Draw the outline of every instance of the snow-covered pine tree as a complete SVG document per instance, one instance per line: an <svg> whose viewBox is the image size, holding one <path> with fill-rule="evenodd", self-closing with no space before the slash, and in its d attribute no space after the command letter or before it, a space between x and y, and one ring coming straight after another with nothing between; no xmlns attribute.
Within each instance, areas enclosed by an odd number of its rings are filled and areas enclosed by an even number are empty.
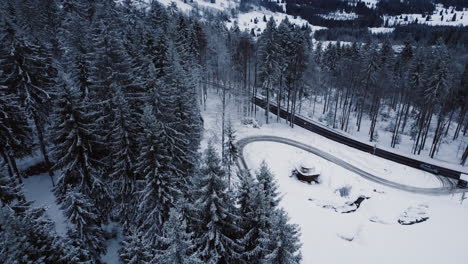
<svg viewBox="0 0 468 264"><path fill-rule="evenodd" d="M19 182L21 183L21 176L16 165L16 159L30 153L32 146L32 137L31 139L32 132L29 126L28 121L24 112L20 107L18 96L8 87L4 86L0 82L0 154L6 167L10 177L11 177L15 174Z"/></svg>
<svg viewBox="0 0 468 264"><path fill-rule="evenodd" d="M260 168L256 175L258 183L260 184L262 189L265 194L265 198L268 202L271 208L273 209L277 207L281 199L279 195L277 183L268 166L266 162L264 161L260 164Z"/></svg>
<svg viewBox="0 0 468 264"><path fill-rule="evenodd" d="M274 17L270 17L265 29L262 34L259 38L258 43L258 63L259 61L258 70L259 81L263 89L265 90L266 96L267 105L265 113L266 119L266 123L269 123L269 111L270 96L271 90L274 84L277 80L279 74L278 55L279 54L276 36L276 24L273 18Z"/></svg>
<svg viewBox="0 0 468 264"><path fill-rule="evenodd" d="M156 1L151 1L150 10L149 8L148 15L148 19L150 26L151 24L150 29L157 29L161 31L163 36L164 35L168 32L169 28L169 24L171 21L171 17L168 12L168 8L167 10L160 2Z"/></svg>
<svg viewBox="0 0 468 264"><path fill-rule="evenodd" d="M0 238L2 242L2 248L0 251L0 262L5 263L28 263L51 264L55 263L59 264L66 263L65 259L67 255L65 251L67 246L62 244L60 239L55 232L55 228L52 221L46 217L45 209L31 207L32 203L26 201L22 192L20 185L10 177L4 175L0 171Z"/></svg>
<svg viewBox="0 0 468 264"><path fill-rule="evenodd" d="M274 209L271 208L261 184L255 183L252 176L247 172L239 176L241 181L238 189L237 202L239 206L240 216L239 227L244 231L240 240L243 247L242 258L247 263L259 263L267 253L268 245L264 243L269 233L269 228L275 228L271 226L271 215Z"/></svg>
<svg viewBox="0 0 468 264"><path fill-rule="evenodd" d="M227 203L232 200L230 200L227 193L227 186L225 180L225 173L222 168L220 160L212 144L210 142L205 152L203 165L200 171L200 175L196 183L194 194L196 197L195 205L198 212L198 227L195 231L195 236L196 252L204 263L235 263L241 258L240 253L242 248L236 238L240 233L239 227L236 226L240 216L233 215L231 208L235 205Z"/></svg>
<svg viewBox="0 0 468 264"><path fill-rule="evenodd" d="M23 195L21 191L21 185L18 185L16 181L10 176L3 174L1 170L0 173L0 206L2 207L9 204L15 200L19 201L24 199Z"/></svg>
<svg viewBox="0 0 468 264"><path fill-rule="evenodd" d="M228 121L225 127L225 129L226 141L222 144L224 144L225 153L224 162L223 162L226 167L228 178L228 187L230 190L231 184L231 182L232 166L235 165L236 161L238 157L238 151L236 145L236 132L234 128L233 127L231 119L228 119Z"/></svg>
<svg viewBox="0 0 468 264"><path fill-rule="evenodd" d="M135 201L137 189L136 190L137 179L135 173L135 165L138 154L138 140L140 132L139 123L135 115L130 108L129 104L124 95L121 89L113 84L110 88L114 91L111 103L113 111L111 124L112 128L110 137L111 145L109 146L112 157L112 163L109 175L112 188L113 198L116 203L117 214L121 217L123 222L127 220L129 216L135 215L133 211L134 206L129 204Z"/></svg>
<svg viewBox="0 0 468 264"><path fill-rule="evenodd" d="M141 179L144 179L144 188L141 192L141 201L139 205L138 221L141 224L140 229L146 232L145 238L154 246L157 242L157 234L159 234L163 224L167 219L169 212L175 201L178 191L175 185L175 180L171 170L167 168L167 164L171 161L172 157L167 155L165 143L160 140L164 138L160 123L156 118L152 106L146 105L142 119L144 133L140 153L136 167L136 172Z"/></svg>
<svg viewBox="0 0 468 264"><path fill-rule="evenodd" d="M283 209L278 209L272 216L272 227L267 238L263 239L263 243L270 245L269 252L262 260L261 263L274 264L300 264L302 257L300 251L301 245L299 240L300 232L297 225L288 223L289 219L286 213Z"/></svg>
<svg viewBox="0 0 468 264"><path fill-rule="evenodd" d="M177 179L180 190L186 184L187 178L194 170L198 156L197 151L200 143L202 126L198 106L192 99L196 97L195 90L187 84L186 79L182 77L185 73L182 69L179 63L179 57L174 47L171 44L168 48L168 54L169 62L160 68L159 73L165 72L158 82L159 85L156 90L155 103L156 117L160 123L161 137L161 141L165 147L167 154L171 159L166 162L161 162L161 168L170 170ZM157 72L159 67L155 64Z"/></svg>
<svg viewBox="0 0 468 264"><path fill-rule="evenodd" d="M52 61L50 53L39 43L31 40L26 37L20 28L11 23L5 22L4 24L7 28L1 31L0 36L1 45L0 62L0 67L3 73L0 77L0 85L8 86L12 90L18 95L19 101L26 114L33 122L36 134L39 140L40 149L42 153L45 163L50 166L49 156L46 149L46 144L44 136L44 126L48 119L50 106L50 91L56 70L52 67ZM52 172L50 172L51 178L53 182Z"/></svg>
<svg viewBox="0 0 468 264"><path fill-rule="evenodd" d="M95 130L96 111L95 113L81 100L78 89L71 83L67 74L64 73L60 76L57 88L57 95L55 111L55 122L51 136L51 140L54 144L52 154L56 162L53 168L60 169L57 185L54 190L59 203L62 202L67 191L68 185L75 187L79 187L81 193L88 194L99 185L99 181L95 173L97 172L97 165L93 150L100 141Z"/></svg>
<svg viewBox="0 0 468 264"><path fill-rule="evenodd" d="M146 264L150 263L153 254L151 249L144 240L144 236L142 232L134 231L127 235L123 241L122 246L120 252L120 260L125 264Z"/></svg>
<svg viewBox="0 0 468 264"><path fill-rule="evenodd" d="M187 224L183 217L177 208L172 208L169 214L168 220L164 223L161 236L159 236L158 240L160 244L159 248L156 252L156 256L153 258L152 263L169 264L192 264L203 263L196 255L194 252L194 242L193 235L187 232Z"/></svg>
<svg viewBox="0 0 468 264"><path fill-rule="evenodd" d="M154 44L154 48L150 45L146 47L147 51L147 54L153 62L156 69L156 79L160 79L162 77L167 75L167 71L170 66L170 53L169 55L170 44L168 38L163 34L159 34ZM152 43L147 43L150 44Z"/></svg>
<svg viewBox="0 0 468 264"><path fill-rule="evenodd" d="M74 188L69 185L65 198L61 204L61 208L64 212L70 222L74 225L69 232L71 237L81 240L94 259L98 259L100 254L105 253L105 247L104 242L105 240L103 231L101 227L99 216L95 207L91 199L86 196L88 195L81 193L80 189L76 187Z"/></svg>

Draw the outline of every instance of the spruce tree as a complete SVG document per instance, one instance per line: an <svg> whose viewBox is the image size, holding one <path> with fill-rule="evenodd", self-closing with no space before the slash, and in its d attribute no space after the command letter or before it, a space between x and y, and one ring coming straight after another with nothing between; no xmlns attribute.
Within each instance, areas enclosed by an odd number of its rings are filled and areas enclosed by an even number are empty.
<svg viewBox="0 0 468 264"><path fill-rule="evenodd" d="M194 244L193 235L187 232L187 224L183 217L177 208L172 208L170 212L168 220L163 224L162 235L157 238L160 244L159 248L156 252L156 256L152 260L153 263L170 264L191 264L202 263L193 252L194 250Z"/></svg>
<svg viewBox="0 0 468 264"><path fill-rule="evenodd" d="M0 31L0 42L2 42L0 54L0 67L2 70L2 74L0 78L0 84L8 87L17 94L20 103L26 114L33 122L39 142L40 148L46 165L50 166L49 156L47 152L44 134L44 127L48 118L49 114L51 94L50 89L53 84L54 75L56 71L52 66L52 61L50 53L39 43L26 38L21 28L5 21L4 25L7 29ZM53 176L51 171L49 174L53 182Z"/></svg>
<svg viewBox="0 0 468 264"><path fill-rule="evenodd" d="M122 243L122 247L120 251L120 260L125 264L144 264L151 263L152 253L150 247L145 243L143 233L141 232L132 232L126 236Z"/></svg>
<svg viewBox="0 0 468 264"><path fill-rule="evenodd" d="M263 243L270 245L269 252L260 263L277 264L300 264L302 257L300 251L301 245L299 240L300 232L298 226L293 224L288 223L289 220L287 215L281 208L272 215L272 227L267 238L263 239Z"/></svg>
<svg viewBox="0 0 468 264"><path fill-rule="evenodd" d="M111 102L113 111L112 116L112 129L110 139L111 145L109 146L112 157L112 164L110 170L109 179L112 185L112 189L114 201L118 204L118 213L124 219L133 214L130 203L135 202L137 189L137 179L135 172L136 159L138 155L138 140L140 132L138 120L130 108L129 104L124 95L121 89L112 85L111 87L114 91L114 95Z"/></svg>
<svg viewBox="0 0 468 264"><path fill-rule="evenodd" d="M20 185L9 177L0 173L0 238L2 242L2 248L0 251L0 260L4 263L34 263L47 264L58 263L56 264L66 263L68 245L64 244L55 232L55 228L53 222L47 218L44 208L33 208L30 202L26 201L22 192Z"/></svg>
<svg viewBox="0 0 468 264"><path fill-rule="evenodd" d="M232 167L235 163L237 161L238 155L238 151L235 143L236 139L236 132L233 127L231 120L229 119L225 128L226 140L224 143L225 155L224 159L225 157L224 164L225 164L228 176L228 186L230 189L231 185L231 181Z"/></svg>
<svg viewBox="0 0 468 264"><path fill-rule="evenodd" d="M256 175L258 183L260 184L263 191L265 195L265 199L268 201L269 206L273 209L277 207L280 201L280 200L277 183L268 166L265 161L263 161L260 166L260 168Z"/></svg>
<svg viewBox="0 0 468 264"><path fill-rule="evenodd" d="M21 176L17 167L15 159L30 154L32 144L32 140L31 136L32 132L29 126L28 121L24 112L19 105L18 97L9 87L0 85L0 155L6 165L9 175L12 178L14 173L21 184Z"/></svg>
<svg viewBox="0 0 468 264"><path fill-rule="evenodd" d="M70 81L67 75L63 74L60 79L57 89L56 112L54 117L55 121L51 138L54 145L52 153L56 163L54 168L61 169L55 189L55 193L59 202L62 202L66 193L68 186L79 187L81 193L90 194L93 188L97 188L100 183L96 174L98 165L94 156L93 150L99 142L99 138L95 131L95 127L96 113L91 110L86 104L82 102L77 90Z"/></svg>
<svg viewBox="0 0 468 264"><path fill-rule="evenodd" d="M95 259L99 258L99 255L105 252L104 235L100 225L100 220L96 208L91 200L77 188L73 188L69 186L66 196L61 204L61 208L68 219L73 225L69 233L70 233L71 238L79 239L90 253Z"/></svg>
<svg viewBox="0 0 468 264"><path fill-rule="evenodd" d="M160 233L160 229L168 217L169 211L175 202L178 191L175 185L174 175L164 164L171 162L171 156L167 156L165 142L161 141L163 137L160 122L156 119L151 106L145 106L144 113L142 119L144 131L142 146L136 167L136 172L142 180L144 178L145 186L141 193L141 199L138 217L141 224L141 229L146 232L146 237L151 243L156 244L156 236Z"/></svg>
<svg viewBox="0 0 468 264"><path fill-rule="evenodd" d="M271 215L274 209L271 208L261 184L255 183L253 178L249 173L245 173L240 176L241 181L239 187L237 199L241 218L239 225L243 232L240 241L243 247L242 258L248 263L259 263L268 252L268 244L264 243L269 233L269 228L274 228L271 224Z"/></svg>
<svg viewBox="0 0 468 264"><path fill-rule="evenodd" d="M265 114L266 118L267 125L269 121L269 106L270 96L271 90L274 84L277 80L279 73L278 56L279 56L277 40L276 38L277 34L276 24L272 16L267 23L266 28L263 32L258 41L258 62L259 60L258 72L259 80L263 89L265 90L266 95L267 105Z"/></svg>
<svg viewBox="0 0 468 264"><path fill-rule="evenodd" d="M196 198L195 205L198 212L198 227L195 234L196 252L204 263L234 263L241 258L239 253L242 249L235 237L241 232L236 224L239 220L238 216L232 213L233 204L228 203L230 200L227 193L227 188L225 180L225 173L221 167L220 160L212 144L210 142L204 156L204 162L200 172L200 176L197 180L195 192Z"/></svg>

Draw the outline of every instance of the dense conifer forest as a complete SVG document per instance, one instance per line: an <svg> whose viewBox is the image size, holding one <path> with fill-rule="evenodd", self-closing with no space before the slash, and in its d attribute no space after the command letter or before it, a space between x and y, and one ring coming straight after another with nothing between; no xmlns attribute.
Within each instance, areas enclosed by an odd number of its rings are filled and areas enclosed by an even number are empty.
<svg viewBox="0 0 468 264"><path fill-rule="evenodd" d="M391 109L396 115L389 129L393 135L390 147L396 148L402 134L411 134L413 154L420 154L425 147L430 147L429 157L434 157L445 137L455 139L468 133L468 67L466 53L466 28L450 31L434 29L396 29L392 37L355 35L352 42L320 42L312 39L312 30L308 25L298 26L286 19L277 24L273 18L268 18L265 30L260 34L225 26L226 15L217 13L181 12L174 3L166 7L155 1L142 7L137 1L87 0L2 0L0 7L0 238L1 242L0 263L102 263L101 257L106 251L106 241L113 235L103 227L116 222L125 237L119 252L121 263L301 263L300 229L290 222L287 213L278 205L281 198L276 182L266 162L254 173L233 170L237 162L236 133L223 108L222 141L202 146L203 130L202 109L206 109L208 89L212 89L224 100L235 100L239 116L261 118L251 100L253 95L260 94L267 99L267 112L271 103L285 107L292 115L287 121L293 127L295 115L308 105L327 116L330 127L346 131L353 125L360 131L362 120L370 120L368 135L371 142L378 141L377 125L384 109ZM49 174L56 200L68 220L66 236L57 235L51 218L24 197L22 185L25 175L16 162L33 155L41 156L40 170ZM400 4L384 0L377 8L396 13L413 8L431 9L415 1L406 1ZM345 33L338 30L315 35L322 40L339 40ZM367 16L361 25L382 24L378 16ZM319 1L322 12L340 1ZM302 15L306 7L287 9L295 15ZM351 7L355 12L370 12L366 6ZM265 115L265 123L279 122L279 118ZM468 146L462 159L456 162L464 164L468 155ZM286 6L307 3L286 0ZM415 31L421 40L407 39ZM455 127L455 134L448 134L449 127ZM315 107L318 100L323 103L321 108ZM314 11L308 21L314 22ZM437 1L446 4L454 1Z"/></svg>

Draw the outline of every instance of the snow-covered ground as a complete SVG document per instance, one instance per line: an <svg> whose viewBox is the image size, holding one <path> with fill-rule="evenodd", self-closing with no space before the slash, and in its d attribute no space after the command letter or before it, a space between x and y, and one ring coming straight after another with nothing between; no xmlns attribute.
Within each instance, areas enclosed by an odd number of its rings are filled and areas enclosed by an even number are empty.
<svg viewBox="0 0 468 264"><path fill-rule="evenodd" d="M468 256L466 249L468 237L464 231L468 222L468 202L460 203L460 195L429 196L410 193L389 188L366 180L347 170L310 153L280 143L266 142L255 142L244 147L244 154L248 166L254 170L258 169L261 161L266 160L277 180L282 197L281 206L287 210L292 222L298 224L301 228L303 263L387 263L391 264L398 263L447 263L460 264L465 263ZM254 128L240 124L239 104L232 100L227 105L229 116L234 122L238 138L256 135L273 135L285 137L306 143L339 157L356 166L398 182L421 187L434 187L440 184L433 175L375 157L334 142L298 127L292 128L283 123L277 124L275 116L271 115L272 124L268 125L263 124L263 110L259 109L257 115L261 128ZM221 105L220 96L214 92L210 91L206 110L202 112L205 122L205 134L203 146L210 140L220 149L221 121ZM289 177L294 166L305 159L313 162L321 172L321 184L311 185ZM364 200L355 212L343 213L361 195L369 198ZM347 187L351 191L347 197L341 197L338 188ZM404 223L422 220L426 221L412 225L403 225L398 222Z"/></svg>
<svg viewBox="0 0 468 264"><path fill-rule="evenodd" d="M263 124L260 128L254 128L242 125L236 110L236 103L232 100L227 107L227 113L233 113L226 116L231 118L236 127L238 139L249 136L266 135L270 135L283 137L295 140L312 146L329 153L351 164L377 176L391 181L412 186L429 188L440 187L441 183L433 174L383 159L366 152L360 151L342 144L336 142L314 133L299 127L292 128L287 125L283 119L280 124L276 122L276 116L270 115L271 124L267 125ZM202 112L205 122L205 138L202 145L205 145L210 139L216 145L220 145L221 139L221 109L220 96L210 91L207 110ZM261 125L264 121L264 109L258 109L257 117Z"/></svg>
<svg viewBox="0 0 468 264"><path fill-rule="evenodd" d="M364 180L357 175L314 155L280 143L256 142L245 147L244 154L249 167L257 169L264 159L275 175L283 198L280 205L288 212L292 222L298 224L303 232L301 238L302 244L303 263L416 263L454 263L466 263L468 252L466 248L468 237L464 231L468 222L468 203L460 205L459 196L448 196L436 197L413 194L392 189ZM321 170L322 183L317 185L309 185L289 176L296 160L301 160L306 158L314 161ZM362 195L368 197L355 212L341 214L339 209L347 207L346 203L352 202ZM412 225L400 225L398 220L410 220L418 216L429 217L425 222ZM346 186L351 189L348 197L341 197L337 190Z"/></svg>
<svg viewBox="0 0 468 264"><path fill-rule="evenodd" d="M260 34L266 27L267 22L272 16L275 21L278 26L283 20L287 18L291 23L299 26L308 25L311 27L312 31L315 31L320 29L324 29L324 27L314 26L310 24L305 20L300 17L296 17L282 13L272 12L261 7L260 9L247 12L248 13L238 13L237 17L231 18L227 25L228 28L232 27L236 22L241 31L251 31L251 29L254 29L256 35ZM264 16L267 19L264 22Z"/></svg>
<svg viewBox="0 0 468 264"><path fill-rule="evenodd" d="M56 202L55 196L52 191L52 183L50 178L47 173L42 173L44 174L35 175L24 179L24 193L28 201L34 201L33 206L46 208L46 212L49 217L55 223L55 227L58 234L65 237L67 230L67 221L65 216L60 208ZM35 160L34 159L27 159L29 160Z"/></svg>
<svg viewBox="0 0 468 264"><path fill-rule="evenodd" d="M355 13L354 12L348 13L344 11L338 11L324 15L321 15L321 17L325 19L336 20L344 21L349 20L353 20L358 18L359 16Z"/></svg>
<svg viewBox="0 0 468 264"><path fill-rule="evenodd" d="M373 27L375 28L369 27L369 31L373 34L379 34L392 33L394 30L394 28L382 27Z"/></svg>
<svg viewBox="0 0 468 264"><path fill-rule="evenodd" d="M468 26L468 8L461 11L456 11L453 7L445 8L441 5L437 5L435 10L433 14L431 14L429 20L427 15L419 14L404 14L397 16L384 16L384 21L388 21L388 26L393 26L399 24L403 25L408 24L416 23L421 24L425 24L433 26L443 25L446 26Z"/></svg>
<svg viewBox="0 0 468 264"><path fill-rule="evenodd" d="M175 3L179 10L186 12L193 10L194 8L207 9L221 11L226 11L230 9L236 9L239 5L240 1L236 0L217 0L213 3L209 0L156 0L165 6L169 6L173 2ZM152 0L143 0L150 4L151 1Z"/></svg>
<svg viewBox="0 0 468 264"><path fill-rule="evenodd" d="M429 135L425 148L420 155L415 155L411 154L413 143L409 134L412 120L409 118L404 134L400 134L401 138L401 142L397 145L395 149L390 147L392 135L388 130L395 114L394 111L386 109L381 109L381 113L389 114L387 118L379 118L377 124L378 137L377 146L384 149L402 154L421 160L458 170L464 171L468 171L467 166L463 167L458 164L463 153L465 147L468 143L468 137L461 134L457 140L452 140L453 134L456 128L456 124L453 120L447 137L443 139L442 143L434 159L431 159L428 155L432 141L432 135L437 121L433 120ZM337 131L364 142L369 142L369 134L370 121L365 115L362 121L361 129L358 133L355 123L355 117L351 115L349 123L350 125L348 133L338 129ZM326 116L322 114L323 108L323 104L321 98L317 98L316 106L314 112L313 105L308 101L303 101L303 108L300 110L302 115L327 125ZM339 120L340 110L337 115L337 120Z"/></svg>

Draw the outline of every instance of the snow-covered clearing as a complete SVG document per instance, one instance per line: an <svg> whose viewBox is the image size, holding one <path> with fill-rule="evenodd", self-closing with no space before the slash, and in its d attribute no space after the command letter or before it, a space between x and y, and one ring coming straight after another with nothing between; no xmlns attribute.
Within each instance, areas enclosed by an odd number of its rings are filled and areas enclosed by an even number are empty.
<svg viewBox="0 0 468 264"><path fill-rule="evenodd" d="M366 180L351 172L310 153L280 143L264 142L254 142L243 148L248 167L254 170L258 169L261 161L265 160L275 175L283 198L281 204L287 211L292 221L301 227L303 263L390 263L445 263L462 264L468 257L466 249L468 237L464 231L468 222L468 202L460 203L460 195L429 196L410 193L389 188ZM239 104L232 100L226 106L231 115L226 117L234 121L238 138L256 135L272 135L285 137L306 143L339 157L354 165L373 173L404 184L423 187L432 187L441 185L433 175L373 156L334 142L298 127L290 128L284 122L277 125L275 116L271 115L272 124L255 128L240 124ZM210 140L220 149L222 111L220 96L213 91L209 91L207 109L202 112L205 123L205 134L203 146ZM289 177L296 162L302 162L305 158L314 162L321 171L322 182L318 185L310 185ZM361 195L368 197L355 212L345 214L336 212L349 207L346 203L354 202ZM351 189L348 197L341 197L338 189L347 186ZM426 221L411 225L401 225L398 220L411 222L428 217ZM264 110L258 109L257 118L261 124L264 119Z"/></svg>
<svg viewBox="0 0 468 264"><path fill-rule="evenodd" d="M56 202L55 196L52 191L52 183L50 178L47 173L42 173L44 174L35 175L24 179L24 193L28 201L32 201L35 203L33 205L37 207L42 207L46 208L46 212L49 217L55 223L55 227L58 234L62 236L66 236L67 226L67 221L65 216L60 208ZM35 160L33 158L28 160Z"/></svg>
<svg viewBox="0 0 468 264"><path fill-rule="evenodd" d="M420 24L424 24L432 26L468 26L468 9L465 8L464 10L460 11L455 10L453 7L445 8L441 5L437 5L435 10L433 14L430 14L430 16L422 14L404 14L396 16L383 16L384 21L387 21L389 26L393 26L398 24L402 25L416 23Z"/></svg>
<svg viewBox="0 0 468 264"><path fill-rule="evenodd" d="M262 160L267 162L278 181L279 189L283 196L281 205L288 212L292 222L301 226L303 263L426 263L464 263L468 257L466 247L468 236L461 230L465 230L468 219L468 208L467 203L460 205L459 196L443 196L439 197L419 195L388 188L362 179L357 175L314 155L284 144L267 142L256 142L245 147L244 154L249 167L257 170ZM321 170L322 183L317 185L309 185L289 176L296 160L306 159L314 160ZM368 197L355 212L344 214L331 209L345 206L347 202L355 201L361 194ZM419 216L420 213L429 218L424 222L412 225L402 225L397 222L401 219L406 220ZM349 197L341 197L337 189L346 186L351 186ZM425 211L415 210L422 207Z"/></svg>
<svg viewBox="0 0 468 264"><path fill-rule="evenodd" d="M310 24L305 20L300 17L296 17L282 13L272 12L263 8L245 13L238 13L237 17L231 18L231 20L227 23L227 27L230 28L236 23L241 31L250 31L253 29L256 35L260 34L266 27L267 22L272 16L275 21L278 26L283 20L287 18L291 23L299 26L308 25L311 27L312 31L315 31L320 29L324 29L324 27L314 26ZM265 16L266 22L264 19Z"/></svg>
<svg viewBox="0 0 468 264"><path fill-rule="evenodd" d="M373 34L381 34L392 33L394 30L394 28L382 27L373 27L375 28L369 27L369 31Z"/></svg>
<svg viewBox="0 0 468 264"><path fill-rule="evenodd" d="M335 11L335 12L327 14L321 15L320 16L325 19L333 20L337 20L344 21L357 19L359 16L355 13L354 12L348 13L344 11Z"/></svg>

